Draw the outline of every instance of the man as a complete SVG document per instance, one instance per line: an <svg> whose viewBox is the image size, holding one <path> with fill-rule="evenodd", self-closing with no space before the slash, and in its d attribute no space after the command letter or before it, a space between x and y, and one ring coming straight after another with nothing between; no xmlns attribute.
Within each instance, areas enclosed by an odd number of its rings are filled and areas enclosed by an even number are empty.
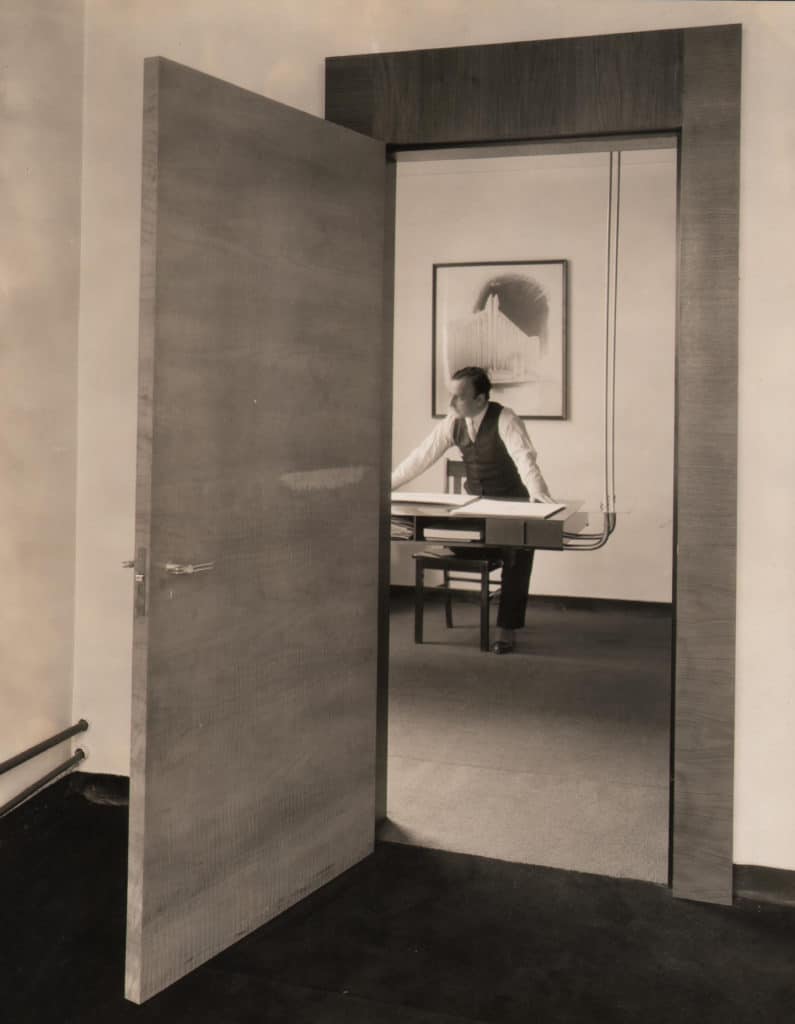
<svg viewBox="0 0 795 1024"><path fill-rule="evenodd" d="M521 419L510 409L489 400L491 383L485 370L479 367L466 367L454 372L451 383L451 412L431 433L392 473L391 487L395 490L424 472L452 447L460 448L466 469L466 489L468 493L494 498L529 498L534 501L553 502L536 461L536 453ZM524 626L528 591L534 553L532 549L505 548L499 555L503 561L502 582L497 621L497 636L491 650L498 655L514 650L515 630Z"/></svg>

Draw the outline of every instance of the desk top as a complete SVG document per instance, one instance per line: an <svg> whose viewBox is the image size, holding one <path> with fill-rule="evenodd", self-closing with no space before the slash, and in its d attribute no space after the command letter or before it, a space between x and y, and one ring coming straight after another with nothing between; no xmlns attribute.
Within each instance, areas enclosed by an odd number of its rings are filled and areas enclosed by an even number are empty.
<svg viewBox="0 0 795 1024"><path fill-rule="evenodd" d="M417 498L430 500L402 500L396 491L392 499L393 541L453 543L462 546L529 547L556 550L563 549L563 533L577 533L585 527L588 519L581 500L566 499L551 507L542 503L529 503L523 499L485 503L478 512L477 497L469 495L417 495L406 493L406 498ZM450 503L445 502L448 497L454 500Z"/></svg>

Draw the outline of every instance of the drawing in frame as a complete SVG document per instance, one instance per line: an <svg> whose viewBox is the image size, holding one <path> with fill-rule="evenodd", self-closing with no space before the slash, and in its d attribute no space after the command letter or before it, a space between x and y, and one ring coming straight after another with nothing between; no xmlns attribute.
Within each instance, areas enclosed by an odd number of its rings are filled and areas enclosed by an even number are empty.
<svg viewBox="0 0 795 1024"><path fill-rule="evenodd" d="M491 399L509 407L522 418L565 418L567 389L567 341L566 337L567 281L567 260L464 263L437 263L433 265L433 345L432 362L433 417L444 417L449 411L448 381L455 371L465 366L483 366L492 381Z"/></svg>

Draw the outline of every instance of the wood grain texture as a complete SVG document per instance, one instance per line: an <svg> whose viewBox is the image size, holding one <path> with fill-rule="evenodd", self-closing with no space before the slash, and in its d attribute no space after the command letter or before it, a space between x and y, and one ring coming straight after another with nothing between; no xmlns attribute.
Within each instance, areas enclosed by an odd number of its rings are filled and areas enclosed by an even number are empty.
<svg viewBox="0 0 795 1024"><path fill-rule="evenodd" d="M679 126L681 31L652 32L328 58L326 65L326 118L398 146L420 146L519 139L523 140L627 132L657 131Z"/></svg>
<svg viewBox="0 0 795 1024"><path fill-rule="evenodd" d="M728 903L732 900L732 862L737 460L737 355L738 227L741 42L739 26L718 29L692 29L684 33L683 98L680 181L680 229L677 358L676 632L675 775L673 833L673 889L678 896Z"/></svg>
<svg viewBox="0 0 795 1024"><path fill-rule="evenodd" d="M725 903L731 901L734 630L735 587L737 259L740 26L717 27L332 58L326 67L326 112L329 119L382 139L391 147L417 147L637 133L681 132L681 155L678 325L676 633L675 721L673 754L672 887L676 895Z"/></svg>
<svg viewBox="0 0 795 1024"><path fill-rule="evenodd" d="M377 715L376 738L376 821L385 820L387 813L388 706L389 702L389 647L391 548L390 522L392 444L392 401L384 401L381 441L382 464L379 509L379 585ZM386 164L384 227L383 306L383 358L379 380L383 396L391 396L393 388L393 342L396 184L396 164L391 160Z"/></svg>
<svg viewBox="0 0 795 1024"><path fill-rule="evenodd" d="M374 833L376 666L379 541L376 514L381 486L383 401L376 383L381 375L384 145L169 62L155 59L146 63L138 541L149 548L149 615L136 621L128 902L127 998L141 1002L369 853ZM165 563L215 562L214 571L199 575L169 576Z"/></svg>
<svg viewBox="0 0 795 1024"><path fill-rule="evenodd" d="M147 581L149 577L148 553L150 548L152 440L155 321L159 113L159 62L145 61L144 71L142 166L141 263L139 301L138 411L137 436L135 551L143 553L135 572L144 571ZM141 1002L141 978L144 880L144 839L146 798L147 724L147 672L149 616L135 614L133 630L131 731L131 768L130 775L125 984L126 997Z"/></svg>

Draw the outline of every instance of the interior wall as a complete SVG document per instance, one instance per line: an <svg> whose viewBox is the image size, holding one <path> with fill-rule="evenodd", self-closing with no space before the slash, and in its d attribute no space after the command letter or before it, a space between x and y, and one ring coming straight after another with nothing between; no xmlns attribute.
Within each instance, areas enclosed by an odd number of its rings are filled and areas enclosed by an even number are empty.
<svg viewBox="0 0 795 1024"><path fill-rule="evenodd" d="M397 168L393 422L393 458L396 464L438 423L432 416L432 269L434 263L566 259L568 263L568 407L566 419L525 419L552 497L582 499L591 515L590 529L601 530L605 467L605 361L608 260L607 248L610 193L609 153L510 155L503 156L400 161ZM537 552L530 591L535 594L668 602L672 601L672 555L676 213L676 152L672 149L625 151L621 156L617 347L616 472L620 486L618 530L600 552ZM392 583L413 584L412 544L393 544ZM444 490L444 459L405 487L409 490ZM495 388L491 398L512 407L511 388Z"/></svg>
<svg viewBox="0 0 795 1024"><path fill-rule="evenodd" d="M3 523L0 535L0 606L3 620L0 632L0 761L43 740L71 724L74 590L78 310L79 300L81 128L83 43L82 0L55 0L45 5L11 0L0 5L0 66L2 78L0 189L2 324L0 358L3 398L0 407L0 500ZM67 742L0 777L0 803L7 801L70 755Z"/></svg>
<svg viewBox="0 0 795 1024"><path fill-rule="evenodd" d="M123 5L87 0L83 169L83 241L79 375L81 394L79 437L75 712L92 719L92 768L126 774L129 758L132 581L119 562L131 556L133 535L140 184L142 60L147 55L167 56L320 116L323 111L323 61L326 55L547 38L737 22L744 26L741 188L739 565L736 748L735 861L795 870L795 819L791 807L791 780L795 772L795 704L790 683L795 673L795 636L790 625L795 602L795 568L788 557L787 508L795 504L795 452L791 443L790 381L795 377L795 348L791 343L795 296L785 275L795 225L791 96L795 93L795 7L792 3L618 0L597 4L587 0L490 1L468 0L313 0L291 5L243 0L172 0L167 4L133 0Z"/></svg>

